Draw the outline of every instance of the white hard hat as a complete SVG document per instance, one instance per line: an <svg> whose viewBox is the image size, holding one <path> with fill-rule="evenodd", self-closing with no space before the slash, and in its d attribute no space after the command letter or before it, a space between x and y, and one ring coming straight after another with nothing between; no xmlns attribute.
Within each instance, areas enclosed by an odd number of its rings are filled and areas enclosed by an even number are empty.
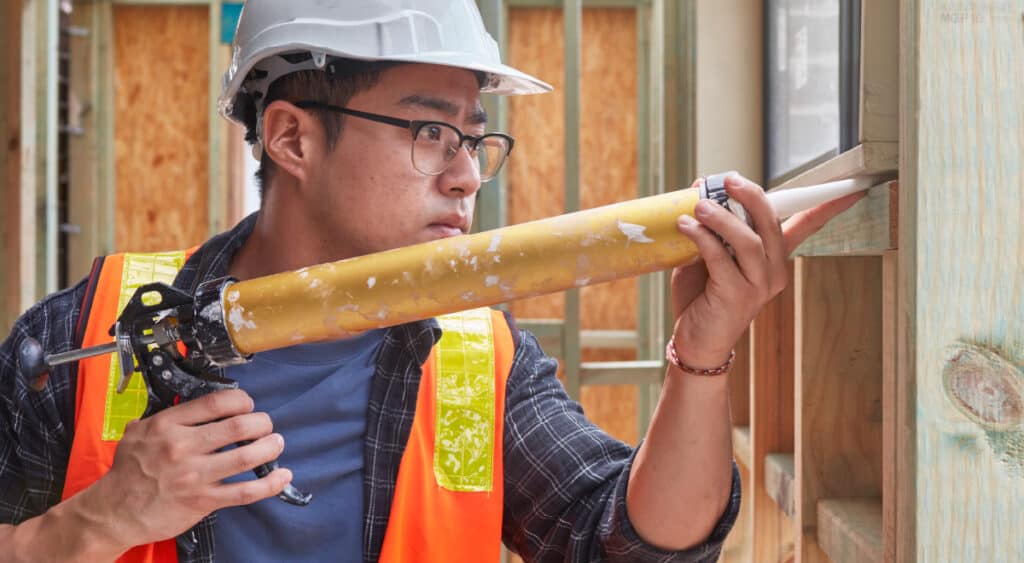
<svg viewBox="0 0 1024 563"><path fill-rule="evenodd" d="M271 83L282 75L301 70L324 68L330 57L375 61L391 61L445 65L480 72L485 76L481 92L509 95L549 92L551 85L501 63L497 44L486 30L474 0L247 0L240 15L233 46L232 62L224 76L219 105L222 115L230 119L239 120L235 107L246 96L261 114L261 103ZM309 53L312 57L287 57L299 53Z"/></svg>

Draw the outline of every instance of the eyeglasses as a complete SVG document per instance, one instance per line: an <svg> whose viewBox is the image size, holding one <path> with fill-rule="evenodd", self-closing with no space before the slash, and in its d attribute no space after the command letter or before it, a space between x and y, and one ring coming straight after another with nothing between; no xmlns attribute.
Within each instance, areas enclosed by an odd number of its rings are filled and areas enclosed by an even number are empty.
<svg viewBox="0 0 1024 563"><path fill-rule="evenodd" d="M292 104L303 109L317 109L331 111L407 129L412 133L413 140L411 152L412 165L420 172L427 175L440 175L450 166L461 147L465 147L476 163L480 172L481 182L487 182L496 176L511 152L514 142L512 137L503 133L490 133L480 136L466 135L453 125L439 121L405 120L388 116L355 110L314 101L299 101Z"/></svg>

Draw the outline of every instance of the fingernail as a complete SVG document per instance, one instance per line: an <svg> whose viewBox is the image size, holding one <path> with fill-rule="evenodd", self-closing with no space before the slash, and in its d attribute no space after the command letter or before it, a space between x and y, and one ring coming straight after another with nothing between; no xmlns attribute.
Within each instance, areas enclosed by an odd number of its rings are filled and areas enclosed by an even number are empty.
<svg viewBox="0 0 1024 563"><path fill-rule="evenodd" d="M282 435L277 433L274 434L274 439L276 443L279 447L283 447L284 445L284 439Z"/></svg>
<svg viewBox="0 0 1024 563"><path fill-rule="evenodd" d="M712 207L713 203L707 200L703 200L698 202L695 208L695 214L699 217L704 218L709 217L712 213Z"/></svg>
<svg viewBox="0 0 1024 563"><path fill-rule="evenodd" d="M687 228L691 228L696 226L697 222L694 218L688 215L681 215L679 218L679 223L681 227Z"/></svg>

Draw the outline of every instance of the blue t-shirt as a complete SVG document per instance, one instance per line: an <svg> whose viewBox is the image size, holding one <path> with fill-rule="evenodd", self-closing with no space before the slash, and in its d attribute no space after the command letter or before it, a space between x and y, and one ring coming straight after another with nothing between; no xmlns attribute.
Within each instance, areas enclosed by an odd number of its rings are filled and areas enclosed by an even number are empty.
<svg viewBox="0 0 1024 563"><path fill-rule="evenodd" d="M284 436L285 448L278 462L293 471L293 485L314 495L311 504L304 507L293 506L274 497L246 506L218 510L215 525L216 557L218 562L287 562L360 561L362 557L363 499L363 447L370 387L376 356L385 330L374 330L354 338L332 342L300 345L256 354L251 362L227 369L227 377L234 379L253 397L256 410L269 413L276 431ZM227 480L231 482L256 478L251 471Z"/></svg>

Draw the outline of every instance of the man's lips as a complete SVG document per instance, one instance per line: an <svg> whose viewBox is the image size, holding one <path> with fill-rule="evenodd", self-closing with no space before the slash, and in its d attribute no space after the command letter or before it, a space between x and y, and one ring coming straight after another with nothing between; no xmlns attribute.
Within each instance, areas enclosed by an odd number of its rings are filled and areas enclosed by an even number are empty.
<svg viewBox="0 0 1024 563"><path fill-rule="evenodd" d="M429 225L430 228L441 232L447 236L455 236L467 233L469 229L468 219L461 218L448 218L437 221Z"/></svg>

